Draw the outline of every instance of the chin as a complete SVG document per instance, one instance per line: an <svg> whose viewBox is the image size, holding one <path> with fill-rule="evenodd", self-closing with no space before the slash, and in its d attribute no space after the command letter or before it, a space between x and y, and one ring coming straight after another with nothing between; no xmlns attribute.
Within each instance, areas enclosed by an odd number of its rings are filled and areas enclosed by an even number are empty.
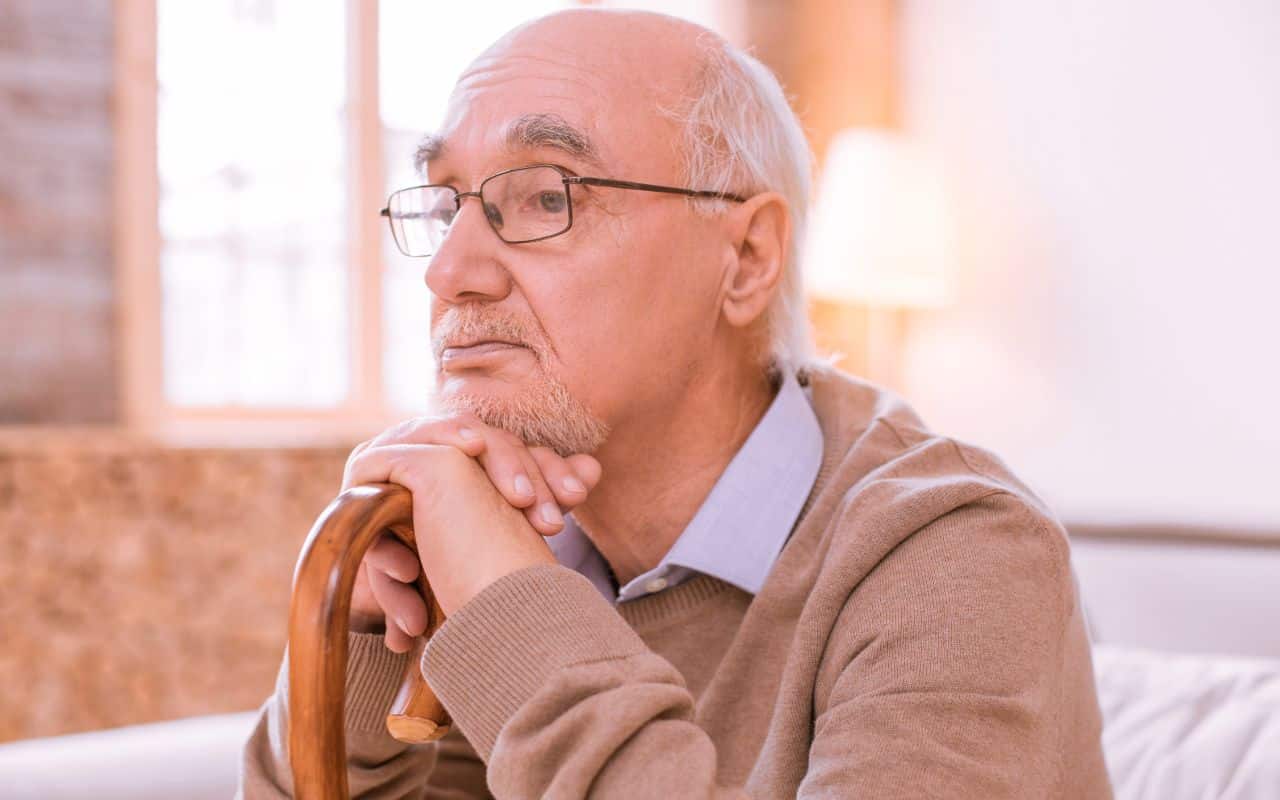
<svg viewBox="0 0 1280 800"><path fill-rule="evenodd" d="M608 436L608 425L594 414L559 381L545 378L519 383L481 376L439 375L435 402L443 411L471 412L487 425L509 431L531 446L546 446L564 457L577 453L594 453Z"/></svg>

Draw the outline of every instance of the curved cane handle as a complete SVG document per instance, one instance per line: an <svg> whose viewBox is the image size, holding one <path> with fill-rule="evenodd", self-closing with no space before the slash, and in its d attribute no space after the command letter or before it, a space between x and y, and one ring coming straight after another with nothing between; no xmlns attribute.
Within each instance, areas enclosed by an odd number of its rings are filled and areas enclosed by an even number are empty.
<svg viewBox="0 0 1280 800"><path fill-rule="evenodd" d="M344 704L350 600L357 572L366 551L384 530L389 530L416 553L410 492L397 484L360 485L341 492L318 517L304 544L294 573L289 625L289 749L296 798L347 798ZM422 676L419 664L424 645L444 621L444 615L421 571L417 585L427 603L429 620L425 634L416 640L399 690L387 718L388 731L398 740L414 743L428 742L444 736L453 722Z"/></svg>

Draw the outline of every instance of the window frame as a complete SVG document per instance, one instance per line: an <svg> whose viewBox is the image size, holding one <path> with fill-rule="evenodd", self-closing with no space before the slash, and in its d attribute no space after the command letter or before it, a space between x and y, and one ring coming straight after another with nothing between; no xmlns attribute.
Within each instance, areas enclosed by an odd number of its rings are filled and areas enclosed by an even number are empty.
<svg viewBox="0 0 1280 800"><path fill-rule="evenodd" d="M179 406L164 398L160 254L158 157L157 0L118 0L114 5L115 32L114 81L115 94L113 203L116 310L120 342L117 372L121 404L121 423L128 431L168 441L199 445L308 444L349 443L366 439L411 414L391 408L383 378L382 286L385 272L381 220L376 211L384 201L378 62L378 2L346 0L347 164L349 186L347 263L349 324L348 394L343 404L324 409L284 406L260 408L237 405Z"/></svg>

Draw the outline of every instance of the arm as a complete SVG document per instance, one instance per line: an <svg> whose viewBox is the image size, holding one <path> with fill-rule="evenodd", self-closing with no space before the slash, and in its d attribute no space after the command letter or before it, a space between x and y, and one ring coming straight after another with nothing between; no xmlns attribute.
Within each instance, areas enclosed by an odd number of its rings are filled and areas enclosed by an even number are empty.
<svg viewBox="0 0 1280 800"><path fill-rule="evenodd" d="M349 787L353 798L457 798L490 798L485 782L484 766L460 735L451 732L438 742L415 746L395 740L386 730L385 715L396 693L408 655L395 653L385 647L382 634L350 633L348 641L348 660L345 713ZM242 754L237 800L292 798L292 774L287 750L288 734L288 655L286 650L273 695L265 701Z"/></svg>
<svg viewBox="0 0 1280 800"><path fill-rule="evenodd" d="M586 578L563 565L535 565L507 575L487 587L446 619L425 647L422 664L428 681L488 766L488 782L496 797L687 797L746 798L742 790L715 785L716 753L711 737L694 722L694 700L677 669L665 659L652 652Z"/></svg>
<svg viewBox="0 0 1280 800"><path fill-rule="evenodd" d="M1103 766L1072 758L1082 752L1084 737L1074 740L1065 732L1091 729L1097 745L1096 699L1089 654L1072 581L1066 540L1049 520L1012 495L999 493L971 502L929 523L897 546L854 590L838 619L815 688L815 736L800 796L902 796L907 786L912 796L939 798L1110 797Z"/></svg>

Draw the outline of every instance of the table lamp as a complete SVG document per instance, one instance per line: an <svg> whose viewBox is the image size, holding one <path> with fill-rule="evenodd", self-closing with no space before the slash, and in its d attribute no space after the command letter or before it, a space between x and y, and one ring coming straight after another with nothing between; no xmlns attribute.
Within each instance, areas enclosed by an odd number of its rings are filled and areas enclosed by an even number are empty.
<svg viewBox="0 0 1280 800"><path fill-rule="evenodd" d="M898 389L907 314L913 309L939 308L950 301L952 233L944 195L938 178L917 146L901 134L887 129L857 128L839 132L829 145L805 239L805 281L810 297L840 305L864 308L867 322L866 357L867 379Z"/></svg>

